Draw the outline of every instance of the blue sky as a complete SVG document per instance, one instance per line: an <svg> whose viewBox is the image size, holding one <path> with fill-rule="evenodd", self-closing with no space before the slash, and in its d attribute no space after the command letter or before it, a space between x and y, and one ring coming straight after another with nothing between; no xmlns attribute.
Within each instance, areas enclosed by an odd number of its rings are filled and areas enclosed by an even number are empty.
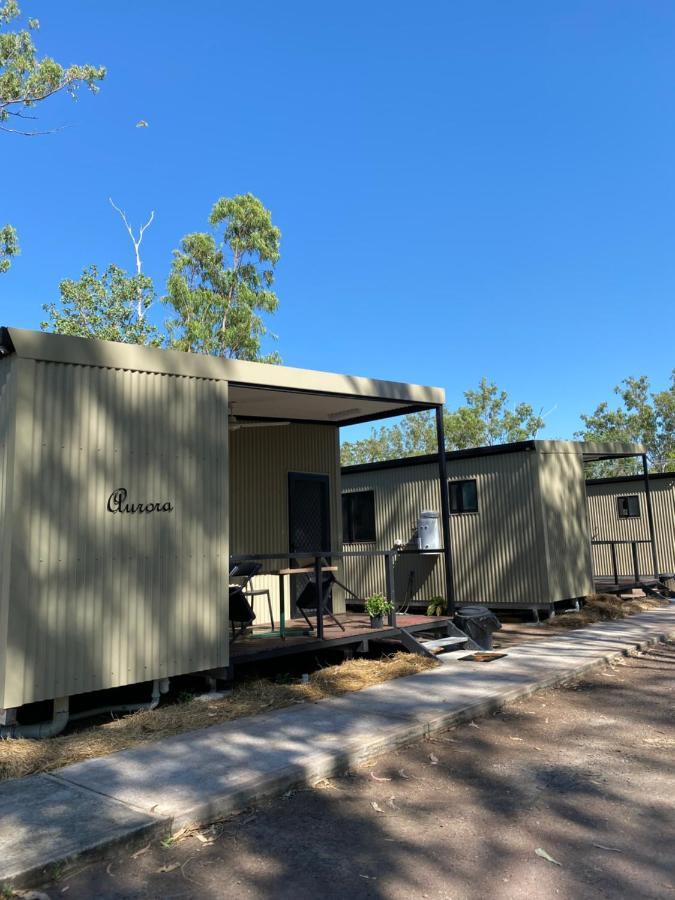
<svg viewBox="0 0 675 900"><path fill-rule="evenodd" d="M675 272L675 5L663 2L539 2L302 3L128 0L109 2L22 0L23 12L41 19L38 48L62 61L105 64L109 73L98 97L55 101L40 111L40 126L69 125L57 134L38 138L2 137L1 219L18 227L24 253L0 282L3 323L38 328L42 304L57 298L60 278L75 277L90 263L133 266L131 243L107 201L111 195L136 224L156 210L143 247L144 267L162 291L173 250L184 233L204 229L215 199L249 190L261 198L284 233L276 283L281 308L271 323L284 363L443 386L453 407L483 374L548 414L546 436L570 437L582 411L591 411L625 375L648 373L655 388L664 388L673 365Z"/></svg>

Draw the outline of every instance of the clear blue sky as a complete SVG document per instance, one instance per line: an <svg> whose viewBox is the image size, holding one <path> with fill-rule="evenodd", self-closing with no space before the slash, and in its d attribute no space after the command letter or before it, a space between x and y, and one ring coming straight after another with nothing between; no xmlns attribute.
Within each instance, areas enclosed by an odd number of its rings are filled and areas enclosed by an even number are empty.
<svg viewBox="0 0 675 900"><path fill-rule="evenodd" d="M519 2L247 2L124 0L104 4L83 0L22 0L23 12L41 18L38 48L64 62L104 63L110 71L99 96L54 102L40 111L40 126L70 125L58 134L39 138L0 137L2 156L0 219L17 225L24 253L0 282L2 322L38 328L42 303L56 299L59 279L77 276L88 263L132 265L131 244L107 201L110 194L136 224L153 208L157 216L144 244L144 266L162 291L174 246L186 232L205 229L211 205L220 196L252 191L270 208L284 235L276 285L282 306L271 324L286 364L444 386L451 406L485 374L518 399L549 410L546 435L566 438L623 376L646 373L656 389L665 387L672 366L675 283L675 11L673 3L571 0Z"/></svg>

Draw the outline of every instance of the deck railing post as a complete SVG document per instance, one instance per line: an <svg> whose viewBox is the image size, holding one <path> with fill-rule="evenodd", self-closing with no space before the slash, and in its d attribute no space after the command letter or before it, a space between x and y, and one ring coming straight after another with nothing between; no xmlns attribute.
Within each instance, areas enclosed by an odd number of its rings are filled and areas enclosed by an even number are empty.
<svg viewBox="0 0 675 900"><path fill-rule="evenodd" d="M322 571L322 558L319 556L315 556L315 577L317 596L317 638L322 641L324 636L323 619L323 594Z"/></svg>
<svg viewBox="0 0 675 900"><path fill-rule="evenodd" d="M388 615L388 623L391 627L395 627L396 623L396 610L395 583L393 561L393 553L387 552L385 556L385 571L386 595L391 604L391 608Z"/></svg>
<svg viewBox="0 0 675 900"><path fill-rule="evenodd" d="M640 584L640 575L638 553L638 546L637 541L633 541L631 545L633 568L636 584Z"/></svg>
<svg viewBox="0 0 675 900"><path fill-rule="evenodd" d="M439 404L436 408L436 423L440 496L441 500L441 513L444 550L444 561L447 601L447 611L450 616L454 615L455 609L455 591L451 544L451 531L446 453L443 416L443 406Z"/></svg>
<svg viewBox="0 0 675 900"><path fill-rule="evenodd" d="M619 585L616 545L613 541L610 544L610 551L611 555L613 576L614 584Z"/></svg>

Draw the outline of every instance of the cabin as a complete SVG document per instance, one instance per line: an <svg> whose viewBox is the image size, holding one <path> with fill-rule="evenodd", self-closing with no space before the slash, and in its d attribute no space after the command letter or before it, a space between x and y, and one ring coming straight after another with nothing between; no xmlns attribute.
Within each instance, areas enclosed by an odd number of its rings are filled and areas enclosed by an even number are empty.
<svg viewBox="0 0 675 900"><path fill-rule="evenodd" d="M622 585L628 583L642 584L660 580L675 588L675 473L649 473L648 481L641 475L588 479L587 486L590 530L593 544L594 570L603 581ZM652 551L649 514L650 504L652 509L655 540Z"/></svg>
<svg viewBox="0 0 675 900"><path fill-rule="evenodd" d="M449 452L446 456L452 569L452 596L456 605L475 604L498 608L552 610L555 604L574 602L595 590L585 485L585 465L591 461L643 455L642 445L531 440L521 442ZM420 532L434 516L442 516L443 485L434 456L417 457L349 466L342 468L343 548L363 551L377 547L401 547L395 566L396 601L401 609L422 609L434 598L448 595L448 584L440 551L422 539ZM381 561L376 557L351 556L344 561L344 580L358 597L367 597L381 580ZM444 546L438 538L436 548Z"/></svg>
<svg viewBox="0 0 675 900"><path fill-rule="evenodd" d="M310 650L329 640L362 646L373 633L361 618L338 623L324 616L322 579L312 626L295 622L299 574L332 571L340 581L343 567L339 427L422 410L441 411L443 389L8 328L0 334L0 727L9 727L25 705L50 700L63 712L72 697L140 683L151 685L154 701L172 677L187 673L228 674L237 660L259 652L269 655ZM258 564L251 604L266 633L232 640L228 601L232 567L247 561ZM381 633L391 637L405 623L407 640L420 621L398 621L393 611ZM330 599L334 617L344 613L344 600L336 590Z"/></svg>

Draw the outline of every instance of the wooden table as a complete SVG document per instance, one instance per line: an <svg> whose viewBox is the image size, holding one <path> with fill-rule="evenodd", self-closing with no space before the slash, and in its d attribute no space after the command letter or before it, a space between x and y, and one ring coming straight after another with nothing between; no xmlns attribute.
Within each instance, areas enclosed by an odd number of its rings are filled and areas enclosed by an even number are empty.
<svg viewBox="0 0 675 900"><path fill-rule="evenodd" d="M314 574L316 570L314 566L309 567L291 568L291 567L282 569L277 572L279 578L280 626L279 632L281 639L285 638L286 631L285 628L285 596L284 577L302 574ZM338 566L321 566L321 572L338 572Z"/></svg>

